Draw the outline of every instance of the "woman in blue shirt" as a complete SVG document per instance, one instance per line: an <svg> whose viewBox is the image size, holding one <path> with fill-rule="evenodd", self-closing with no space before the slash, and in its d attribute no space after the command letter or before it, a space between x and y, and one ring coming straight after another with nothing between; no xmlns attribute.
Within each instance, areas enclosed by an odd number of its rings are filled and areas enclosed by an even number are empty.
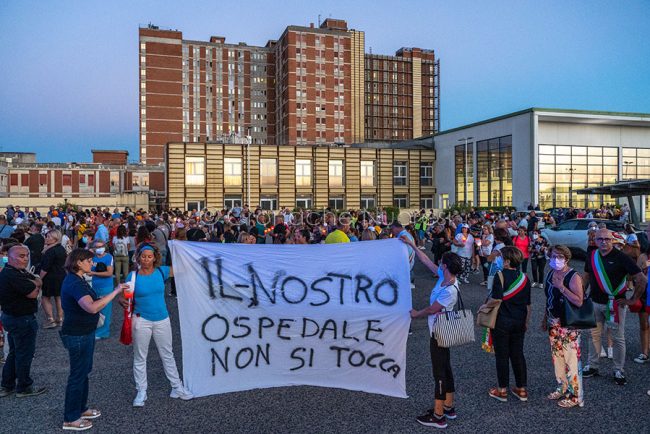
<svg viewBox="0 0 650 434"><path fill-rule="evenodd" d="M100 239L95 239L91 245L91 250L95 254L93 258L91 274L92 278L92 287L99 297L103 297L111 292L114 287L113 271L114 267L113 256L106 252L106 243ZM108 338L110 334L110 328L112 308L112 303L109 302L101 312L105 317L104 325L96 330L95 339L99 340Z"/></svg>
<svg viewBox="0 0 650 434"><path fill-rule="evenodd" d="M102 415L98 410L88 408L87 401L89 384L88 376L92 369L95 341L95 331L99 317L99 312L117 295L123 290L122 286L115 288L101 299L84 278L84 274L91 272L93 253L83 249L74 249L66 259L65 268L68 273L63 282L61 290L61 305L65 314L60 334L64 347L68 350L70 359L70 370L66 390L63 429L79 431L92 428L93 424L87 419L94 419Z"/></svg>
<svg viewBox="0 0 650 434"><path fill-rule="evenodd" d="M134 361L134 372L137 394L133 402L133 407L143 407L147 397L147 377L146 370L148 349L152 336L155 342L162 361L165 373L171 384L172 389L170 397L186 400L192 399L193 395L186 390L179 376L172 348L172 333L170 320L165 301L165 281L174 274L170 266L161 266L162 258L158 249L154 243L144 242L138 245L135 255L135 260L138 267L135 278L133 329ZM127 281L132 281L133 272L127 277Z"/></svg>

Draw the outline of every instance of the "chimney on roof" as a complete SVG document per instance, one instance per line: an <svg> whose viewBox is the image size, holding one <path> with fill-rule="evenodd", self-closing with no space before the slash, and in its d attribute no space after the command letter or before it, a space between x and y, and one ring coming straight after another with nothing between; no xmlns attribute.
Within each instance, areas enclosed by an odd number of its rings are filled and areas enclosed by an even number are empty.
<svg viewBox="0 0 650 434"><path fill-rule="evenodd" d="M314 24L312 21L310 24L310 28L314 28Z"/></svg>

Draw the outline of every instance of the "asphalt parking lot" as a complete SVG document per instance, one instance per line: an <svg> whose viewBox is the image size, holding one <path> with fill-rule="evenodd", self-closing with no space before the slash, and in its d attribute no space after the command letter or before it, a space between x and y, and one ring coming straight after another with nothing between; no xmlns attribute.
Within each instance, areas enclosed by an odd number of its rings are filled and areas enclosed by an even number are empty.
<svg viewBox="0 0 650 434"><path fill-rule="evenodd" d="M169 385L163 373L161 363L153 344L150 349L148 402L144 408L132 408L131 403L135 395L132 373L132 348L118 343L120 319L113 323L112 338L97 344L90 386L90 404L103 412L103 416L95 421L92 432L208 433L259 432L279 433L310 432L394 433L431 431L436 429L420 426L414 418L432 405L433 393L426 320L413 321L413 334L408 340L406 372L408 400L337 389L297 386L215 395L185 402L169 398ZM640 365L631 360L640 352L637 315L629 315L626 330L628 348L626 360L627 386L617 386L611 377L612 363L606 359L601 365L601 376L584 380L585 404L583 408L563 409L544 398L555 386L547 335L539 329L544 305L542 290L534 288L532 326L527 334L525 347L528 366L530 400L524 403L511 398L508 403L500 403L488 397L487 390L497 384L494 357L483 352L479 342L452 349L452 363L456 380L458 419L449 422L449 431L461 433L478 432L614 432L649 433L648 411L650 399L646 392L650 387L650 364ZM56 330L39 330L36 355L32 371L36 383L48 386L48 392L38 397L18 399L14 396L0 399L0 433L61 432L65 386L68 370L67 354L61 344ZM414 271L416 286L413 296L414 306L420 308L426 305L434 279L418 262ZM486 289L478 285L482 276L472 275L470 284L461 287L466 305L475 310L483 301ZM169 297L168 305L173 321L175 355L181 371L180 333L175 299ZM114 318L121 318L119 307L114 305ZM576 262L576 268L582 270L582 263Z"/></svg>

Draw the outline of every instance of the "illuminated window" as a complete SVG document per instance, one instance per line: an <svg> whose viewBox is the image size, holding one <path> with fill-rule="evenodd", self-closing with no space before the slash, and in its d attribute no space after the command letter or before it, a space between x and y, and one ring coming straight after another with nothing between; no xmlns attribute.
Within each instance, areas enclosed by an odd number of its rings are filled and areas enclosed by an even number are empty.
<svg viewBox="0 0 650 434"><path fill-rule="evenodd" d="M189 186L201 186L205 185L205 157L185 157L185 184Z"/></svg>
<svg viewBox="0 0 650 434"><path fill-rule="evenodd" d="M224 158L224 185L229 186L238 186L242 185L242 163L240 158Z"/></svg>

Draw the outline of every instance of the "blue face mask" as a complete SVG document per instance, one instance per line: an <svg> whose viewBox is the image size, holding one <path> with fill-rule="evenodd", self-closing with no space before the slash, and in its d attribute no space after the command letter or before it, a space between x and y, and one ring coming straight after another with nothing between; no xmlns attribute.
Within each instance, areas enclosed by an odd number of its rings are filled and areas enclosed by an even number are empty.
<svg viewBox="0 0 650 434"><path fill-rule="evenodd" d="M82 238L82 242L85 244L89 243L88 242L88 238L85 236L83 237Z"/></svg>
<svg viewBox="0 0 650 434"><path fill-rule="evenodd" d="M2 261L3 265L6 265L8 262L8 258L9 257L6 256L2 257Z"/></svg>
<svg viewBox="0 0 650 434"><path fill-rule="evenodd" d="M495 266L499 269L503 269L503 259L501 256L497 256L495 259Z"/></svg>

